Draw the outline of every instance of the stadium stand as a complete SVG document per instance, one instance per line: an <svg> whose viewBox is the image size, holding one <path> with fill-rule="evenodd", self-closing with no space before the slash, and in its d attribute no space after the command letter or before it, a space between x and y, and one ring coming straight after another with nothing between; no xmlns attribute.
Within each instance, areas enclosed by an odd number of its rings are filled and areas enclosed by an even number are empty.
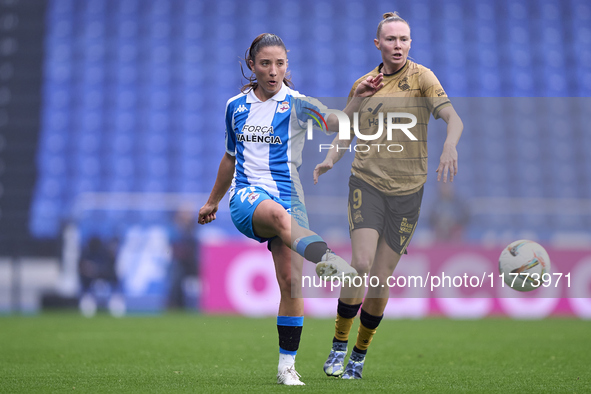
<svg viewBox="0 0 591 394"><path fill-rule="evenodd" d="M290 52L290 67L297 90L318 97L346 97L353 81L376 66L380 58L371 41L382 12L397 9L411 24L413 41L410 56L435 71L464 121L466 129L459 146L461 168L456 184L459 194L476 205L467 238L478 241L489 231L503 232L507 227L534 230L541 238L550 237L554 232L589 229L591 215L561 214L560 210L487 211L486 199L542 200L550 205L554 201L591 199L591 136L584 132L591 88L591 4L586 0L454 1L373 2L367 3L318 0L276 3L276 16L267 2L172 0L118 0L100 1L50 0L48 6L43 110L37 162L39 174L29 226L37 237L57 237L63 222L76 219L89 231L109 232L127 222L158 222L167 216L149 211L76 212L76 202L84 192L203 193L210 191L223 150L224 132L223 113L226 100L238 93L241 83L239 61L253 37L267 30L282 36ZM435 173L445 132L443 121L432 121L430 132L430 175L424 198L426 207L435 196ZM330 195L347 189L330 182L347 178L348 165L340 165L332 176L313 188L308 175L303 177L308 195ZM235 232L228 220L228 235ZM242 23L244 14L251 21L259 22Z"/></svg>

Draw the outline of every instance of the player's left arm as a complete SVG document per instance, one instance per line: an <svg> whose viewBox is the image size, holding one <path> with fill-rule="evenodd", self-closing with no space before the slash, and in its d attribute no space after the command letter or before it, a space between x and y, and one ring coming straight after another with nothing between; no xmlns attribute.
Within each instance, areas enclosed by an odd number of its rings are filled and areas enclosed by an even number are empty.
<svg viewBox="0 0 591 394"><path fill-rule="evenodd" d="M448 105L440 110L438 113L438 117L442 118L447 124L447 136L444 143L439 165L436 171L438 173L437 177L437 181L441 180L443 175L443 182L446 183L448 178L448 174L449 172L450 181L453 182L454 176L457 175L458 169L458 154L456 148L463 131L463 123L453 107L454 106Z"/></svg>

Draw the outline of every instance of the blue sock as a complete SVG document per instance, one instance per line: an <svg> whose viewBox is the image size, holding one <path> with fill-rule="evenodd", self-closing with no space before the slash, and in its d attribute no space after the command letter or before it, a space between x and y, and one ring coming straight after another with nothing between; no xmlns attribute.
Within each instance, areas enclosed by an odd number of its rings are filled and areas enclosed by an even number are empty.
<svg viewBox="0 0 591 394"><path fill-rule="evenodd" d="M312 235L310 236L302 237L297 239L293 242L292 249L302 256L306 259L314 263L319 263L326 252L328 248L327 244L320 236L316 235Z"/></svg>
<svg viewBox="0 0 591 394"><path fill-rule="evenodd" d="M285 354L295 355L299 347L304 317L302 316L297 317L285 316L277 316L277 325L279 336L279 341L280 353Z"/></svg>

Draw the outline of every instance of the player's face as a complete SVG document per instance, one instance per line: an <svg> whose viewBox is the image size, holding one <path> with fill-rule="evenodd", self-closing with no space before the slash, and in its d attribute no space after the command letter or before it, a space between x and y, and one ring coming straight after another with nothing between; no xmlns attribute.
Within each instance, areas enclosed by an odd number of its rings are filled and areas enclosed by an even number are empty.
<svg viewBox="0 0 591 394"><path fill-rule="evenodd" d="M285 50L279 46L268 46L262 48L256 55L255 60L250 62L251 68L254 72L256 76L258 85L254 92L258 98L264 101L275 95L281 88L287 69L287 55Z"/></svg>
<svg viewBox="0 0 591 394"><path fill-rule="evenodd" d="M410 27L404 22L397 21L383 24L380 34L380 38L374 40L375 45L381 52L383 61L385 68L384 73L389 74L397 71L405 65L408 55L411 41L410 34Z"/></svg>

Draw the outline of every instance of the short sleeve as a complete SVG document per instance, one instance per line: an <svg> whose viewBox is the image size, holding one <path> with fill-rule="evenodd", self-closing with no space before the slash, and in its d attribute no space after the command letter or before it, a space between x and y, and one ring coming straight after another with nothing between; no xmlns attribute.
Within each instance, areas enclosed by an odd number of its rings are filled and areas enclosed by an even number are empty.
<svg viewBox="0 0 591 394"><path fill-rule="evenodd" d="M328 108L317 99L303 96L304 97L293 97L294 102L293 107L298 124L301 129L307 129L308 119L311 119L315 130L318 130L328 134L326 119L327 115L326 113Z"/></svg>
<svg viewBox="0 0 591 394"><path fill-rule="evenodd" d="M225 139L226 151L229 155L234 156L236 155L236 136L234 130L234 114L232 103L228 102L226 106L225 117Z"/></svg>
<svg viewBox="0 0 591 394"><path fill-rule="evenodd" d="M436 76L431 70L428 69L419 76L419 83L422 96L423 97L429 98L428 103L429 110L437 120L440 109L450 105L452 105L447 95Z"/></svg>

